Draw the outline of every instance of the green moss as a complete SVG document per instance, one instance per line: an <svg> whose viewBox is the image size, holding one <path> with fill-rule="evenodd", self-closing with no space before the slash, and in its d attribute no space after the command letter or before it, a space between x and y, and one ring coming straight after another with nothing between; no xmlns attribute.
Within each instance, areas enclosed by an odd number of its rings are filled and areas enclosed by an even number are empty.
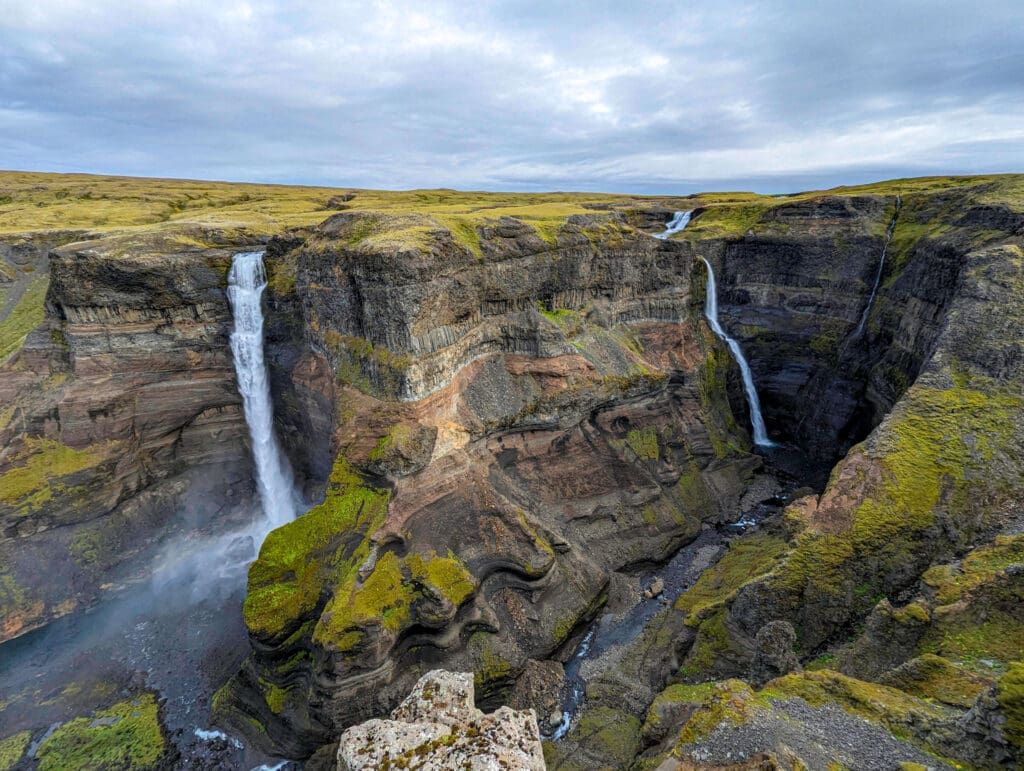
<svg viewBox="0 0 1024 771"><path fill-rule="evenodd" d="M640 720L627 712L606 707L596 707L585 711L579 721L576 732L579 742L595 749L602 759L607 761L610 766L622 768L626 766L634 757L639 746Z"/></svg>
<svg viewBox="0 0 1024 771"><path fill-rule="evenodd" d="M436 591L454 606L458 607L473 594L476 588L476 580L462 562L450 552L447 557L440 557L433 551L425 557L417 553L410 554L407 559L412 578Z"/></svg>
<svg viewBox="0 0 1024 771"><path fill-rule="evenodd" d="M0 771L11 771L16 765L23 755L30 741L31 735L31 731L23 731L0 740Z"/></svg>
<svg viewBox="0 0 1024 771"><path fill-rule="evenodd" d="M14 507L23 514L36 510L53 499L55 492L62 493L68 489L60 478L97 466L108 457L110 443L80 450L76 450L54 440L38 438L23 440L22 448L12 459L15 466L0 476L0 503Z"/></svg>
<svg viewBox="0 0 1024 771"><path fill-rule="evenodd" d="M786 551L786 542L778 536L762 533L734 541L725 555L716 563L702 573L695 584L677 599L675 608L687 614L692 619L707 609L720 605L733 597L743 585L773 569L777 561Z"/></svg>
<svg viewBox="0 0 1024 771"><path fill-rule="evenodd" d="M855 679L829 670L790 674L769 682L760 693L762 697L782 699L800 698L815 707L834 704L850 713L884 725L898 735L905 735L908 725L939 719L945 714L940 708L924 700L915 698L898 689Z"/></svg>
<svg viewBox="0 0 1024 771"><path fill-rule="evenodd" d="M266 680L260 679L259 683L263 693L266 703L274 714L279 714L283 711L288 695L288 689L282 688Z"/></svg>
<svg viewBox="0 0 1024 771"><path fill-rule="evenodd" d="M512 672L512 663L508 661L496 647L497 639L493 633L482 631L477 631L471 635L467 646L476 664L474 671L474 682L477 688L485 688L495 683L508 679Z"/></svg>
<svg viewBox="0 0 1024 771"><path fill-rule="evenodd" d="M69 769L96 769L100 771L138 771L158 768L167 748L159 721L157 704L152 694L145 694L139 699L122 702L88 717L77 718L61 726L40 745L37 754L40 771L65 771Z"/></svg>
<svg viewBox="0 0 1024 771"><path fill-rule="evenodd" d="M376 345L363 338L344 335L330 329L324 333L324 340L332 359L333 368L340 383L353 386L364 392L381 398L396 399L401 393L406 371L411 361L408 356L396 354L383 346ZM319 324L310 324L314 329L318 329Z"/></svg>
<svg viewBox="0 0 1024 771"><path fill-rule="evenodd" d="M22 345L26 336L43 322L45 311L44 305L50 277L40 274L32 279L15 305L0 323L0 363Z"/></svg>
<svg viewBox="0 0 1024 771"><path fill-rule="evenodd" d="M249 572L248 592L244 606L244 617L249 630L257 635L271 638L291 633L317 608L323 585L340 585L353 576L356 568L369 555L369 535L384 523L390 492L370 487L349 467L343 456L339 456L334 465L324 501L303 516L269 534Z"/></svg>
<svg viewBox="0 0 1024 771"><path fill-rule="evenodd" d="M340 651L351 650L361 639L360 629L379 623L388 632L396 633L409 624L414 604L426 594L438 595L457 607L472 595L476 588L475 578L453 554L442 558L433 552L425 556L414 552L403 559L388 551L377 560L370 575L360 583L356 572L350 572L347 580L334 591L314 632L314 641Z"/></svg>
<svg viewBox="0 0 1024 771"><path fill-rule="evenodd" d="M1024 748L1024 663L1014 662L998 683L996 698L1006 719L1006 723L1004 731L1006 737L1017 749L1019 754Z"/></svg>
<svg viewBox="0 0 1024 771"><path fill-rule="evenodd" d="M940 605L951 604L983 584L991 581L996 574L1010 565L1024 562L1024 535L998 536L991 545L983 546L971 551L962 561L958 569L948 565L936 566L925 573L922 580L936 589L936 597Z"/></svg>
<svg viewBox="0 0 1024 771"><path fill-rule="evenodd" d="M660 453L657 431L654 427L648 427L641 429L634 429L629 431L626 439L627 443L638 458L643 460L654 461L658 460Z"/></svg>
<svg viewBox="0 0 1024 771"><path fill-rule="evenodd" d="M721 725L741 725L748 722L758 714L765 712L766 708L751 688L742 681L732 679L721 682L693 686L682 700L699 704L681 730L672 754L678 757L683 755L681 745L691 744L706 737Z"/></svg>
<svg viewBox="0 0 1024 771"><path fill-rule="evenodd" d="M712 238L734 238L742 236L752 229L756 229L763 216L775 203L770 198L758 199L742 202L710 206L696 215L686 229L682 231L679 237L684 239L693 240Z"/></svg>
<svg viewBox="0 0 1024 771"><path fill-rule="evenodd" d="M972 706L978 696L990 686L991 682L944 658L930 654L925 654L909 662L883 678L885 685L893 686L904 692L921 699L930 699L954 706L966 708Z"/></svg>
<svg viewBox="0 0 1024 771"><path fill-rule="evenodd" d="M841 596L858 566L871 566L874 575L881 576L902 570L924 532L935 524L935 511L942 501L952 518L969 515L973 496L991 482L987 470L996 454L1011 453L1014 417L1023 407L1020 398L1006 393L959 388L942 389L914 386L897 406L888 422L877 432L871 451L882 471L880 484L864 484L862 501L853 509L850 523L838 532L824 533L812 529L804 532L778 574L781 587L796 594L811 586L817 592ZM854 597L863 611L874 601L873 593ZM873 578L866 583L882 586Z"/></svg>
<svg viewBox="0 0 1024 771"><path fill-rule="evenodd" d="M663 728L664 715L668 707L677 704L702 704L709 695L714 687L713 683L705 683L696 685L676 684L670 685L656 696L649 708L644 722L643 733L656 732Z"/></svg>

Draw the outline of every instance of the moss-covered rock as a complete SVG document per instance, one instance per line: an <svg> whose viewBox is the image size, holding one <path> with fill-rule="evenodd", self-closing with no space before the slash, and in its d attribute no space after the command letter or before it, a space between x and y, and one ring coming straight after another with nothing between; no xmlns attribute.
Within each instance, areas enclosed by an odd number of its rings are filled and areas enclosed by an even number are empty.
<svg viewBox="0 0 1024 771"><path fill-rule="evenodd" d="M100 771L141 771L163 767L170 750L160 724L157 704L152 694L146 693L139 698L116 704L89 717L80 717L62 725L40 744L37 754L39 771L61 771L74 768L88 768Z"/></svg>
<svg viewBox="0 0 1024 771"><path fill-rule="evenodd" d="M0 740L0 771L12 771L21 759L30 742L31 735L31 731L21 731Z"/></svg>

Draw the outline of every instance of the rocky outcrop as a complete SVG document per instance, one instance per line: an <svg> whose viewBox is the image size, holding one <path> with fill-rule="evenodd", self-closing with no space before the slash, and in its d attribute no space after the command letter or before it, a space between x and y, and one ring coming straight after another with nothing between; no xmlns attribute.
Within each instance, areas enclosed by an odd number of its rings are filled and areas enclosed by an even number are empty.
<svg viewBox="0 0 1024 771"><path fill-rule="evenodd" d="M536 716L532 711L518 712L504 706L488 715L474 707L473 673L452 673L436 669L423 676L406 699L392 712L390 720L373 720L350 728L342 734L338 751L338 771L360 771L374 769L415 767L428 771L457 768L471 768L483 771L514 768L526 771L544 771L545 766Z"/></svg>

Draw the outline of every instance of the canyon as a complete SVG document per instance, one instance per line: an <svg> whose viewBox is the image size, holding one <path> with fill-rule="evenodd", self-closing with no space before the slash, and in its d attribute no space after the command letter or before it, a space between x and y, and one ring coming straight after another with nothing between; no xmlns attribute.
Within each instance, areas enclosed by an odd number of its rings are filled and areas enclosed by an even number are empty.
<svg viewBox="0 0 1024 771"><path fill-rule="evenodd" d="M391 713L432 669L472 672L477 707L535 710L548 769L1010 767L1024 760L1024 512L1019 503L1024 482L1024 176L913 179L785 196L716 193L682 197L339 190L0 173L0 225L0 650L10 652L0 670L0 767L48 768L82 734L144 720L151 740L113 767L250 767L260 762L332 769L344 730ZM150 604L176 606L166 628L212 630L198 690L178 697L153 666L130 663L100 677L25 674L41 650L93 625L119 636L123 617L103 615L130 598L143 616ZM267 275L259 307L274 438L294 476L294 502L261 490L232 351L231 263L239 253L257 254Z"/></svg>

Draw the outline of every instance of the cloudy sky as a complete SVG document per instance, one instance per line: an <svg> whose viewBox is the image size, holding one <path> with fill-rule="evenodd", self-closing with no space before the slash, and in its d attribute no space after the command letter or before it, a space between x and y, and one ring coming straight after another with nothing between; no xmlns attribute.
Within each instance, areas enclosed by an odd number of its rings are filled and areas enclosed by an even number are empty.
<svg viewBox="0 0 1024 771"><path fill-rule="evenodd" d="M1024 12L1020 0L921 0L778 2L506 2L259 0L2 0L0 12L0 168L402 188L562 189L681 193L730 187L775 192L918 174L1024 171Z"/></svg>

